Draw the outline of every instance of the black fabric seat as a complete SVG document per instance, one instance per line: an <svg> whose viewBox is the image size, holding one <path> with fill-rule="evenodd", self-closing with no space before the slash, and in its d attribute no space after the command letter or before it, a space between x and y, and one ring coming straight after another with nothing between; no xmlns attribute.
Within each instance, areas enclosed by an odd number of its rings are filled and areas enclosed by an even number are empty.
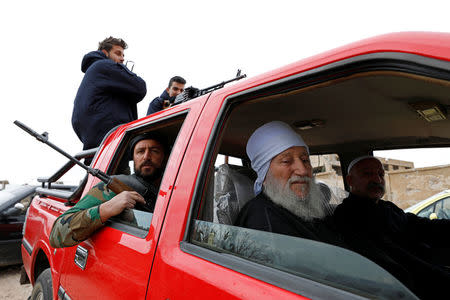
<svg viewBox="0 0 450 300"><path fill-rule="evenodd" d="M245 167L223 164L217 168L215 175L214 190L213 222L224 224L232 225L243 206L251 199L254 197L253 187L256 174L250 169Z"/></svg>

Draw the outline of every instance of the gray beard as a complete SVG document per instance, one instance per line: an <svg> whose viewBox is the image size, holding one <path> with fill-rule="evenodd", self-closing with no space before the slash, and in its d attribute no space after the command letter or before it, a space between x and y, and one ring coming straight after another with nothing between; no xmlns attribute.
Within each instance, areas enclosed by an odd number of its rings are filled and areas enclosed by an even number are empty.
<svg viewBox="0 0 450 300"><path fill-rule="evenodd" d="M292 176L284 186L274 177L272 175L269 170L263 185L263 192L275 203L286 209L303 220L310 221L313 219L322 219L331 213L328 203L325 202L324 197L318 186L313 178L306 177ZM307 195L303 197L296 195L290 188L290 183L300 179L305 180L309 182L309 191Z"/></svg>

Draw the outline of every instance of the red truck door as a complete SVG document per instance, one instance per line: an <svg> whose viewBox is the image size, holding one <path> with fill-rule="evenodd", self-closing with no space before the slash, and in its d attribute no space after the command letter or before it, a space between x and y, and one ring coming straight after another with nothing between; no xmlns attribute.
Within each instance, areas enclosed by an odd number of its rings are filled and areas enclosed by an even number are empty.
<svg viewBox="0 0 450 300"><path fill-rule="evenodd" d="M154 116L139 120L124 129L117 141L113 141L108 149L98 161L111 161L116 151L120 151L120 140L127 134L132 134L134 128L164 128L167 123L170 128L179 123L179 131L172 149L163 178L153 214L146 212L134 210L138 225L133 226L116 220L109 220L106 225L90 238L76 246L56 251L65 251L59 293L64 292L72 299L144 299L146 294L148 282L157 241L164 213L163 207L166 207L180 163L204 102L200 101L193 101L187 105L180 105L164 111Z"/></svg>
<svg viewBox="0 0 450 300"><path fill-rule="evenodd" d="M147 299L307 299L350 299L375 298L378 294L382 298L410 299L410 293L400 282L378 266L360 255L338 246L309 239L234 226L231 211L239 210L238 198L245 181L249 181L249 199L254 198L253 183L248 176L251 167L246 162L245 146L250 134L258 125L260 115L253 112L267 112L266 122L283 117L276 109L281 101L285 101L286 96L270 97L266 89L261 88L259 99L253 93L258 89L236 85L233 93L233 87L213 92L203 110L193 134L177 176L159 239L151 274ZM233 175L235 179L227 181L220 177L221 167L242 171ZM243 164L232 166L227 159L220 161L220 153L240 160ZM306 96L297 100L307 108L309 103ZM221 194L216 192L229 185L231 189ZM264 108L271 100L274 104L270 109ZM279 85L274 81L274 91L279 92Z"/></svg>
<svg viewBox="0 0 450 300"><path fill-rule="evenodd" d="M298 295L267 284L263 282L201 258L184 252L181 248L187 245L183 240L189 216L189 212L193 204L193 195L195 190L196 182L199 178L202 162L208 164L205 153L220 107L208 102L204 111L193 134L176 180L175 186L166 215L162 232L159 240L149 285L149 290L146 299L292 299L302 299ZM214 92L209 101L214 100ZM210 109L207 114L206 109Z"/></svg>

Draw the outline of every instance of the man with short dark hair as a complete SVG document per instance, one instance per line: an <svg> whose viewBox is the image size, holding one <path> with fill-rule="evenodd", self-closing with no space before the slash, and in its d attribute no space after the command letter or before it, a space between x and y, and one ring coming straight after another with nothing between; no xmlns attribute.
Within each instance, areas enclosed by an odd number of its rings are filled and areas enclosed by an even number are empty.
<svg viewBox="0 0 450 300"><path fill-rule="evenodd" d="M146 86L145 81L131 71L123 64L124 60L124 51L128 45L121 39L110 37L99 43L98 50L90 52L83 57L81 69L85 74L79 88L74 102L74 106L72 116L72 125L77 135L83 144L83 150L98 147L105 135L113 128L120 124L127 123L137 119L137 103L143 99L146 93Z"/></svg>
<svg viewBox="0 0 450 300"><path fill-rule="evenodd" d="M98 229L101 228L108 219L121 213L126 209L136 207L143 210L153 212L157 195L157 188L159 187L162 175L167 161L168 151L168 147L164 138L154 133L148 133L137 136L130 142L130 149L134 164L135 174L129 175L120 175L114 176L135 190L133 191L124 191L116 195L115 193L109 190L103 182L101 182L91 189L75 206L68 210L57 219L54 224L50 236L50 244L54 247L67 247L75 245L88 238Z"/></svg>
<svg viewBox="0 0 450 300"><path fill-rule="evenodd" d="M410 213L406 213L392 202L381 199L385 192L385 174L382 163L376 158L372 156L363 156L355 159L349 165L346 179L350 189L350 194L336 209L334 213L335 223L350 248L374 261L394 275L421 298L438 299L439 295L443 295L446 288L446 284L450 283L450 271L443 266L449 263L450 240L447 238L450 232L450 220L433 220L422 218Z"/></svg>
<svg viewBox="0 0 450 300"><path fill-rule="evenodd" d="M336 244L340 243L339 238L335 236L328 221L331 210L313 177L308 147L301 137L288 124L278 121L273 121L258 128L249 139L247 145L247 153L251 161L252 167L258 175L254 185L254 190L256 197L249 201L241 210L234 224L238 226L311 239Z"/></svg>
<svg viewBox="0 0 450 300"><path fill-rule="evenodd" d="M107 57L117 63L123 63L124 61L124 50L128 48L128 46L124 40L111 37L109 37L99 43L98 50L102 51Z"/></svg>
<svg viewBox="0 0 450 300"><path fill-rule="evenodd" d="M150 103L148 108L147 115L160 111L171 106L177 96L183 92L186 83L185 79L179 76L175 76L170 79L168 86L159 97L157 97Z"/></svg>

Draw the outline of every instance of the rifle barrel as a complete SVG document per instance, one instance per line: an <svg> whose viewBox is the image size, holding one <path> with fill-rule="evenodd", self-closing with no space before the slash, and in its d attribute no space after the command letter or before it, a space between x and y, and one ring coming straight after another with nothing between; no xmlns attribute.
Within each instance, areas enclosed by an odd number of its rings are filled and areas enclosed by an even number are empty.
<svg viewBox="0 0 450 300"><path fill-rule="evenodd" d="M91 168L82 163L52 143L48 141L47 133L41 135L36 132L32 129L21 122L17 120L13 123L28 133L36 138L37 140L46 144L58 152L66 157L71 161L75 163L87 171L92 174L92 170L90 170Z"/></svg>
<svg viewBox="0 0 450 300"><path fill-rule="evenodd" d="M16 125L31 135L35 137L39 136L39 134L21 122L17 120L15 120L14 123Z"/></svg>
<svg viewBox="0 0 450 300"><path fill-rule="evenodd" d="M212 91L223 87L227 84L231 82L236 81L242 79L246 77L246 74L242 74L244 75L241 75L229 80L221 82L221 83L208 87L199 91L199 95L203 95Z"/></svg>
<svg viewBox="0 0 450 300"><path fill-rule="evenodd" d="M72 162L78 165L84 169L90 174L98 178L107 184L108 188L110 185L112 189L117 194L123 191L132 191L133 189L124 184L118 180L111 177L105 173L97 169L92 168L89 166L87 166L83 163L55 145L48 140L48 133L44 132L43 134L39 134L32 129L21 122L17 120L13 123L26 132L34 137L39 141L44 143L66 157Z"/></svg>

